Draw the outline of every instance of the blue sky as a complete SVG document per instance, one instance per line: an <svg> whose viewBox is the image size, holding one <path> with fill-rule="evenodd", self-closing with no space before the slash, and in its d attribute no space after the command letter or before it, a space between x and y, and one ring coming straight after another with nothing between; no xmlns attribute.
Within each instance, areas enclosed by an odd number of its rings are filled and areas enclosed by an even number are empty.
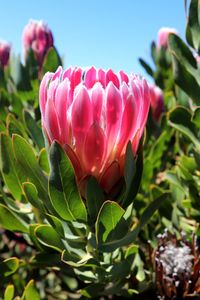
<svg viewBox="0 0 200 300"><path fill-rule="evenodd" d="M8 0L6 1L1 1L0 7L1 11L0 20L0 38L11 42L15 53L22 53L21 36L24 27L30 18L37 19L42 19L47 22L53 33L56 47L65 60L65 67L72 65L89 66L93 65L97 67L110 68L116 71L122 69L128 73L133 72L147 75L137 61L139 56L150 62L150 44L152 40L156 40L159 28L163 26L174 27L179 31L180 36L184 38L185 26L184 0L74 0L40 0L28 1L23 0L15 1Z"/></svg>

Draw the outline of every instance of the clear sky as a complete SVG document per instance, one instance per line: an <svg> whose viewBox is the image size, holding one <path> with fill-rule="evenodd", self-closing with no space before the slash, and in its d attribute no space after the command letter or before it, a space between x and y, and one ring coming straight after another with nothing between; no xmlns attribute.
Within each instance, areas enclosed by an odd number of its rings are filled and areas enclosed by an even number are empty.
<svg viewBox="0 0 200 300"><path fill-rule="evenodd" d="M93 65L97 67L110 68L116 71L122 69L129 73L133 71L142 75L146 75L142 68L137 61L139 56L150 62L150 44L152 40L156 40L159 28L163 26L173 27L177 29L181 37L184 38L185 26L184 0L54 0L20 0L16 1L8 0L4 1L0 0L0 38L11 42L15 53L22 53L21 36L24 27L30 18L39 20L41 19L47 22L53 33L56 47L65 60L65 67L72 65L89 66Z"/></svg>

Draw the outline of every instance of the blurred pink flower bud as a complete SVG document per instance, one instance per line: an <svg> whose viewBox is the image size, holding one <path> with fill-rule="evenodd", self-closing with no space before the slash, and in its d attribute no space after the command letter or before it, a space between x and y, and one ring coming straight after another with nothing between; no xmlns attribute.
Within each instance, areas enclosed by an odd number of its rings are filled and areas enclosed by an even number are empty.
<svg viewBox="0 0 200 300"><path fill-rule="evenodd" d="M178 31L175 29L174 28L162 27L158 32L157 43L157 47L160 48L161 46L167 48L168 44L168 37L170 33L174 33L174 34L178 35Z"/></svg>
<svg viewBox="0 0 200 300"><path fill-rule="evenodd" d="M132 142L132 147L134 154L136 154L139 142L144 130L148 114L150 102L149 89L145 80L135 75L129 77L121 70L118 75L111 70L106 71L92 67L85 70L77 67L73 68L69 68L63 72L60 66L55 73L46 73L40 85L40 106L42 117L42 125L50 143L57 140L65 150L73 165L79 187L90 175L94 175L105 192L109 193L122 178L124 169L125 153L128 142Z"/></svg>
<svg viewBox="0 0 200 300"><path fill-rule="evenodd" d="M155 121L158 122L160 119L161 115L164 111L164 102L162 90L157 86L153 84L149 85L149 86L151 101L151 107L152 115Z"/></svg>
<svg viewBox="0 0 200 300"><path fill-rule="evenodd" d="M0 64L3 68L7 66L8 65L9 57L10 57L11 45L5 41L0 41Z"/></svg>
<svg viewBox="0 0 200 300"><path fill-rule="evenodd" d="M26 25L24 29L22 38L25 56L26 59L26 57L30 48L32 49L35 54L37 60L39 65L41 66L42 65L45 54L48 52L49 48L53 46L53 37L52 33L48 27L49 26L42 21L32 20L30 20L28 24Z"/></svg>

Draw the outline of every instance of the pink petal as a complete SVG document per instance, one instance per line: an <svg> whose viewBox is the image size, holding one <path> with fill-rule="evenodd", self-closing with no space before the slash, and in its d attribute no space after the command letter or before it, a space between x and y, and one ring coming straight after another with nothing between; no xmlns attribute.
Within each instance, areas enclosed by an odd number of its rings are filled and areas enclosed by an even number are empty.
<svg viewBox="0 0 200 300"><path fill-rule="evenodd" d="M110 69L109 69L106 74L106 84L107 86L110 81L113 82L114 85L118 88L119 88L120 84L118 76Z"/></svg>
<svg viewBox="0 0 200 300"><path fill-rule="evenodd" d="M45 115L44 122L45 127L49 137L52 143L53 139L54 140L60 141L60 133L57 114L55 108L53 100L50 98L48 98L46 105Z"/></svg>
<svg viewBox="0 0 200 300"><path fill-rule="evenodd" d="M121 70L119 72L121 80L121 82L125 82L127 85L129 81L128 75L124 72Z"/></svg>
<svg viewBox="0 0 200 300"><path fill-rule="evenodd" d="M85 167L89 174L94 174L98 175L102 166L102 162L104 158L106 144L105 140L105 136L103 131L99 125L95 124L93 124L89 129L85 139L84 150L83 148L84 161Z"/></svg>
<svg viewBox="0 0 200 300"><path fill-rule="evenodd" d="M119 137L119 141L117 147L117 154L119 155L124 152L128 143L128 142L132 136L132 131L133 131L136 124L137 116L135 115L136 113L135 105L133 95L131 94L129 94L129 96L126 102L122 118L120 133Z"/></svg>
<svg viewBox="0 0 200 300"><path fill-rule="evenodd" d="M139 143L141 136L141 131L138 129L132 141L132 148L134 155L136 155Z"/></svg>
<svg viewBox="0 0 200 300"><path fill-rule="evenodd" d="M62 68L63 67L59 66L54 74L52 78L52 81L56 79L56 78L60 78L62 72Z"/></svg>
<svg viewBox="0 0 200 300"><path fill-rule="evenodd" d="M97 71L98 75L98 80L102 85L104 88L106 85L106 74L104 70L100 69Z"/></svg>
<svg viewBox="0 0 200 300"><path fill-rule="evenodd" d="M97 73L95 68L93 67L92 67L86 71L84 81L86 87L88 88L92 88L96 81L97 81L97 77L96 73Z"/></svg>
<svg viewBox="0 0 200 300"><path fill-rule="evenodd" d="M48 99L50 98L54 103L55 101L55 96L57 88L59 83L59 79L57 78L55 78L55 80L50 82L48 89L47 99L48 97Z"/></svg>
<svg viewBox="0 0 200 300"><path fill-rule="evenodd" d="M109 152L114 148L120 128L122 112L122 99L121 95L119 91L112 82L110 82L107 87L106 92L106 101L107 99L106 106L106 126L107 124L106 133Z"/></svg>
<svg viewBox="0 0 200 300"><path fill-rule="evenodd" d="M94 122L100 124L102 108L103 103L103 99L104 91L100 83L96 83L93 87L91 91L91 98L93 110L93 118Z"/></svg>
<svg viewBox="0 0 200 300"><path fill-rule="evenodd" d="M58 120L61 130L61 143L65 144L68 143L69 143L69 125L67 122L67 114L68 100L68 96L69 92L70 84L68 79L66 79L60 83L56 91L55 100L55 106L58 118Z"/></svg>
<svg viewBox="0 0 200 300"><path fill-rule="evenodd" d="M63 73L62 80L64 80L66 78L70 79L71 74L72 70L72 68L70 67L66 69Z"/></svg>
<svg viewBox="0 0 200 300"><path fill-rule="evenodd" d="M78 181L79 180L82 178L83 174L82 168L79 160L77 156L71 147L67 144L65 146L64 144L64 149L72 164Z"/></svg>
<svg viewBox="0 0 200 300"><path fill-rule="evenodd" d="M53 75L53 73L47 72L43 78L40 85L39 93L40 105L42 116L43 118L45 113L45 109L47 98L47 91L49 82L51 79Z"/></svg>
<svg viewBox="0 0 200 300"><path fill-rule="evenodd" d="M125 82L122 82L121 87L120 85L120 90L122 95L123 103L123 107L125 106L127 99L130 93L130 90L128 86Z"/></svg>
<svg viewBox="0 0 200 300"><path fill-rule="evenodd" d="M100 183L100 184L104 191L107 191L105 192L109 193L119 180L121 177L120 169L119 164L115 161L113 161L110 166L106 169L101 178Z"/></svg>
<svg viewBox="0 0 200 300"><path fill-rule="evenodd" d="M82 69L80 68L74 68L72 71L70 80L71 82L71 88L73 92L74 90L79 83L81 82L82 78Z"/></svg>
<svg viewBox="0 0 200 300"><path fill-rule="evenodd" d="M75 139L75 144L77 151L81 153L86 134L91 124L93 119L92 112L92 107L89 95L87 89L82 85L81 85L75 96L75 98L72 104L71 120L72 124L72 132Z"/></svg>

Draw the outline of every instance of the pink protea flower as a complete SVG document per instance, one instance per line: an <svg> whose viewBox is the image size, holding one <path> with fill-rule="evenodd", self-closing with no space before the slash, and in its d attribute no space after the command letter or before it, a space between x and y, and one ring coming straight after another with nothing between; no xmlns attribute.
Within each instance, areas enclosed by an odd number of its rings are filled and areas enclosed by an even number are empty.
<svg viewBox="0 0 200 300"><path fill-rule="evenodd" d="M25 59L26 57L29 49L32 48L32 49L35 54L37 61L40 67L42 65L45 54L48 52L49 48L53 46L53 37L52 33L48 27L43 21L31 20L30 20L28 24L25 27L23 33L22 40L24 48L25 55Z"/></svg>
<svg viewBox="0 0 200 300"><path fill-rule="evenodd" d="M80 185L84 183L86 178L91 175L95 176L101 186L108 194L120 180L123 174L126 147L129 141L131 141L134 154L136 154L139 142L144 130L148 114L150 102L149 89L145 80L133 75L129 78L122 70L116 75L111 69L106 71L92 67L86 70L77 67L73 68L69 68L63 72L60 66L55 73L46 73L41 83L40 90L40 106L42 117L42 125L47 136L50 144L55 140L59 142L65 150L74 167L78 184Z"/></svg>
<svg viewBox="0 0 200 300"><path fill-rule="evenodd" d="M164 102L162 90L157 86L153 84L149 85L151 101L151 107L152 115L155 121L158 122L160 119L161 115L164 111Z"/></svg>
<svg viewBox="0 0 200 300"><path fill-rule="evenodd" d="M9 57L10 57L11 45L5 41L0 41L0 64L3 68L7 66L8 65Z"/></svg>
<svg viewBox="0 0 200 300"><path fill-rule="evenodd" d="M168 44L168 37L170 33L174 33L174 34L178 35L178 31L175 29L174 28L162 27L158 32L157 43L157 47L158 49L162 47L167 48Z"/></svg>

